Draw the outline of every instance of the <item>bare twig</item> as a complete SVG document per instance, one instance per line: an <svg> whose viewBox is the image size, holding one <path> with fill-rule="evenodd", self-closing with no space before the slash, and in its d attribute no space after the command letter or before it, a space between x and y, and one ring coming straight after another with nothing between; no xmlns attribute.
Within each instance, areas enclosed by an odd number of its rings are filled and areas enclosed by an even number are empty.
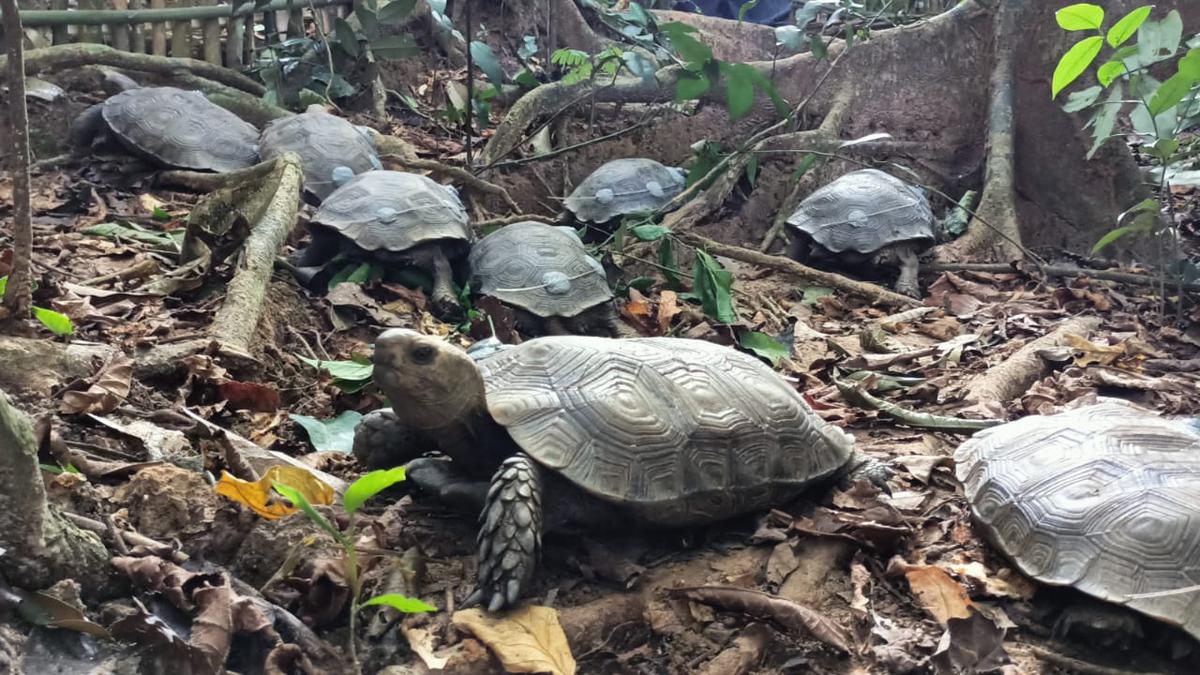
<svg viewBox="0 0 1200 675"><path fill-rule="evenodd" d="M834 382L842 396L851 404L870 410L876 410L912 427L933 429L950 432L971 434L977 431L1002 424L1003 420L975 419L967 419L912 411L870 394L861 383L849 383L835 379Z"/></svg>
<svg viewBox="0 0 1200 675"><path fill-rule="evenodd" d="M1072 265L1056 265L1049 264L1034 266L1036 271L1048 277L1085 277L1135 286L1154 287L1158 285L1160 279L1144 274L1107 270L1098 270L1083 268ZM964 271L994 273L1023 273L1020 269L1006 263L954 263L932 262L923 266L927 271L938 272L955 272ZM1200 293L1200 284L1195 282L1182 285L1183 290Z"/></svg>
<svg viewBox="0 0 1200 675"><path fill-rule="evenodd" d="M648 125L654 117L648 117L633 125L612 133L534 156L510 160L496 161L482 168L481 171L510 168L545 160L592 145L615 139Z"/></svg>
<svg viewBox="0 0 1200 675"><path fill-rule="evenodd" d="M443 174L461 182L478 191L497 196L515 213L520 213L521 209L505 188L480 178L465 169L444 164L435 160L402 157L398 155L383 155L380 160L396 165L412 169L423 170Z"/></svg>

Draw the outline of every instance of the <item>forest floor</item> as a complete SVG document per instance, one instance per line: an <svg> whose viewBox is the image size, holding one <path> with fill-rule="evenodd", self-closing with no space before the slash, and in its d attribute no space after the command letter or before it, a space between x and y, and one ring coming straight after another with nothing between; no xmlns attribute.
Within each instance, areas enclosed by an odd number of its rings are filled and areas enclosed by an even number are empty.
<svg viewBox="0 0 1200 675"><path fill-rule="evenodd" d="M1081 599L1023 579L975 531L950 456L966 435L917 429L846 401L833 384L834 373L855 377L884 399L922 413L1005 420L1115 395L1171 415L1200 410L1200 373L1152 371L1146 361L1200 358L1197 308L1161 302L1155 290L1087 279L1038 279L1020 271L923 273L923 309L897 314L733 260L722 261L733 274L742 326L780 338L792 352L777 368L794 381L821 416L853 433L864 450L895 467L890 496L861 483L844 490L816 488L803 500L754 517L688 532L547 537L543 569L535 581L532 603L555 608L579 673L1196 672L1197 654L1173 661L1173 651L1196 646L1162 625L1142 625L1145 637L1107 646L1084 625L1064 636L1053 631L1063 610ZM130 554L182 560L190 571L226 571L239 593L255 593L296 616L338 651L345 643L347 580L339 552L302 514L271 521L214 492L210 481L225 469L237 473L236 450L197 423L196 416L349 482L361 473L342 434L319 453L293 414L327 421L348 410L364 413L384 404L372 389L346 394L305 360L346 360L365 353L382 327L402 326L447 336L456 329L429 314L422 292L379 283L343 284L326 295L310 294L277 269L253 364L230 364L206 354L189 357L181 375L136 375L128 359L116 356L81 377L40 363L23 364L26 386L10 392L20 408L42 423L46 487L51 501L90 518L167 545L131 547ZM221 299L230 268L221 266L200 286L165 295L142 288L175 266L174 245L196 195L157 188L148 179L116 180L97 159L34 176L36 304L65 313L75 324L74 344L94 343L130 354L202 335ZM534 635L494 647L453 604L469 591L474 575L474 522L402 490L370 503L359 523L370 539L366 593L399 588L438 607L437 613L401 617L401 631L385 631L387 616L372 618L360 657L368 673L391 663L391 672L494 672L498 653L517 645L558 663L566 661L552 629L534 622L500 628ZM661 274L650 292L619 298L622 319L631 331L733 342L732 333L666 287ZM966 388L1032 341L1050 335L1030 384L1011 400L967 409L960 401ZM15 624L28 673L96 660L85 635ZM463 149L435 126L394 126L425 156L442 159ZM1173 194L1181 232L1191 247L1200 225L1200 191ZM235 640L230 669L263 673L262 655L247 636ZM148 600L151 611L172 626L187 620ZM1078 317L1097 317L1078 332L1054 332ZM10 203L10 182L0 178L0 203ZM84 103L100 99L97 92L69 91ZM203 462L204 473L187 467L186 457ZM106 236L97 225L121 223ZM73 470L54 469L65 455ZM129 223L147 231L133 239ZM302 226L289 243L303 243Z"/></svg>

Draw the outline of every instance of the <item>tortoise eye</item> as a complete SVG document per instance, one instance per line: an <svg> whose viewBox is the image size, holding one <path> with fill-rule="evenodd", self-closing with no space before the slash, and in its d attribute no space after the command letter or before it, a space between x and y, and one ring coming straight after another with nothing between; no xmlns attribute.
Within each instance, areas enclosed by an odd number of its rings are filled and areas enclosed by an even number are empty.
<svg viewBox="0 0 1200 675"><path fill-rule="evenodd" d="M426 345L420 345L411 350L410 355L413 362L419 364L429 364L433 359L435 352L433 347Z"/></svg>

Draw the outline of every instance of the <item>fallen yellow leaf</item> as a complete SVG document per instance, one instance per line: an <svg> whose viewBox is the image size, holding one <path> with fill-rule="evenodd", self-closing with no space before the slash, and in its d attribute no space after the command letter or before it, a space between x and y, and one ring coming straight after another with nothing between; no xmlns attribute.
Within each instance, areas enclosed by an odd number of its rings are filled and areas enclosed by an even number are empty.
<svg viewBox="0 0 1200 675"><path fill-rule="evenodd" d="M478 609L460 610L451 617L454 625L466 629L492 650L509 673L550 673L554 675L575 675L576 665L556 611L552 608L528 605L503 614L489 615Z"/></svg>
<svg viewBox="0 0 1200 675"><path fill-rule="evenodd" d="M332 488L303 468L284 465L271 466L260 480L252 482L237 478L227 472L222 472L221 478L214 488L216 493L247 506L261 517L273 520L295 513L298 509L280 500L271 500L272 483L277 482L296 488L312 505L327 505L333 503L334 493Z"/></svg>

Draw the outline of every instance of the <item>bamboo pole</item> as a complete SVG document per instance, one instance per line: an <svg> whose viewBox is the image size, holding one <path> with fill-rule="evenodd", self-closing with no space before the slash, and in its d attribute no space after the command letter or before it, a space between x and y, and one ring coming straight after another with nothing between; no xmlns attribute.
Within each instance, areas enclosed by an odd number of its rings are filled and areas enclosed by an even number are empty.
<svg viewBox="0 0 1200 675"><path fill-rule="evenodd" d="M226 67L233 68L240 67L243 62L243 47L246 22L243 18L230 15L226 24L225 63Z"/></svg>
<svg viewBox="0 0 1200 675"><path fill-rule="evenodd" d="M255 42L256 38L255 31L255 15L252 13L245 17L244 40L242 48L242 63L246 65L253 64L255 56Z"/></svg>
<svg viewBox="0 0 1200 675"><path fill-rule="evenodd" d="M235 7L229 4L222 4L198 7L184 6L167 8L164 2L151 0L151 9L129 10L124 11L116 10L65 11L51 10L24 10L19 13L24 26L30 27L102 25L166 22L185 20L201 20L209 18L224 18L230 16L246 16L258 13L286 10L295 4L290 0L274 0L256 10L252 2L244 2ZM311 0L313 7L347 6L352 4L352 0ZM56 4L66 4L66 0L51 0ZM304 0L304 7L308 6L310 0Z"/></svg>
<svg viewBox="0 0 1200 675"><path fill-rule="evenodd" d="M192 26L190 17L183 20L176 20L171 23L171 56L175 58L192 58L191 30ZM176 7L191 7L191 0L175 0Z"/></svg>
<svg viewBox="0 0 1200 675"><path fill-rule="evenodd" d="M141 24L135 23L130 26L130 39L131 47L129 51L140 54L146 52L146 45L145 36ZM137 11L143 8L144 4L144 0L128 0L128 9Z"/></svg>
<svg viewBox="0 0 1200 675"><path fill-rule="evenodd" d="M52 45L65 44L70 42L69 27L66 25L52 27ZM52 10L65 12L68 8L69 3L68 0L52 0L51 5ZM21 12L23 22L25 18L25 13Z"/></svg>
<svg viewBox="0 0 1200 675"><path fill-rule="evenodd" d="M122 51L131 51L130 33L129 26L124 24L115 24L110 27L110 31L112 36L112 46L116 49ZM129 5L128 0L112 0L112 5L115 10L127 10Z"/></svg>
<svg viewBox="0 0 1200 675"><path fill-rule="evenodd" d="M104 44L103 26L85 25L80 28L79 38L79 42L98 43ZM79 0L78 3L81 11L94 10L101 10L104 6L104 0Z"/></svg>
<svg viewBox="0 0 1200 675"><path fill-rule="evenodd" d="M160 21L152 23L152 54L156 56L166 56L166 28L164 23ZM163 10L165 7L165 0L150 0L151 11L158 10Z"/></svg>
<svg viewBox="0 0 1200 675"><path fill-rule="evenodd" d="M221 26L220 19L216 18L204 20L203 27L203 52L205 61L217 65L222 65L221 48Z"/></svg>

